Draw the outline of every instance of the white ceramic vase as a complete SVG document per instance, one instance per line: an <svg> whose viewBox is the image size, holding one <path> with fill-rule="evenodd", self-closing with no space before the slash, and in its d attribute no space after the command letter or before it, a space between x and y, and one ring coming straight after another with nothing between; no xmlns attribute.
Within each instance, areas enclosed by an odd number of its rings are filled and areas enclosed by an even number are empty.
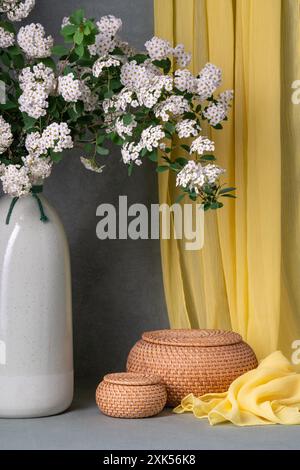
<svg viewBox="0 0 300 470"><path fill-rule="evenodd" d="M39 195L40 201L49 220L45 222L40 221L40 208L37 199L30 195L17 200L11 214L10 222L6 225L6 219L12 200L8 195L0 199L0 417L40 417L59 413L68 408L73 399L73 364L71 282L68 244L62 224L57 214L44 197Z"/></svg>

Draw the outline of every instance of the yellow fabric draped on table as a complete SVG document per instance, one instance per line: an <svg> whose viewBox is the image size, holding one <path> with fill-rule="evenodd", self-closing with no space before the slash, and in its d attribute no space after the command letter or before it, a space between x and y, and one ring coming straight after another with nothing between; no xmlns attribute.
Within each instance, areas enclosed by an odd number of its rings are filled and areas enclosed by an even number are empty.
<svg viewBox="0 0 300 470"><path fill-rule="evenodd" d="M226 393L212 393L197 397L191 394L184 398L179 406L174 409L175 413L192 412L198 418L207 418L212 425L229 421L236 425L241 426L276 424L300 424L300 374L295 372L289 361L284 357L280 351L276 351L263 360L256 369L250 371L235 379Z"/></svg>
<svg viewBox="0 0 300 470"><path fill-rule="evenodd" d="M201 251L186 251L183 240L161 240L162 266L165 292L171 328L231 328L240 333L253 348L260 359L279 348L290 358L292 353L292 342L300 338L300 186L297 181L300 170L300 106L292 103L292 82L300 77L300 1L294 0L154 0L155 22L155 34L175 44L181 43L194 55L190 68L196 74L209 60L223 70L223 89L233 88L236 93L233 108L222 131L213 130L211 137L215 141L218 163L227 169L226 184L237 187L236 201L227 200L223 209L205 214L205 245ZM159 192L160 202L174 203L177 192L173 175L165 173L159 176Z"/></svg>

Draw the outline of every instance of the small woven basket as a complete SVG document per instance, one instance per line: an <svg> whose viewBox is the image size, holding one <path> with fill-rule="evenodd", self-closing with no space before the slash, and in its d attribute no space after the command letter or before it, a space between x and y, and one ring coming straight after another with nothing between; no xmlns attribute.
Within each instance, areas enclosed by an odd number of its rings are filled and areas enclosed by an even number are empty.
<svg viewBox="0 0 300 470"><path fill-rule="evenodd" d="M149 376L133 373L123 373L107 374L97 388L96 393L96 402L100 410L105 414L109 416L121 418L143 418L156 415L162 411L166 404L167 398L167 392L159 377Z"/></svg>
<svg viewBox="0 0 300 470"><path fill-rule="evenodd" d="M198 396L208 393L226 391L233 380L244 373L257 367L257 359L253 351L247 343L243 342L242 337L235 332L218 330L173 330L161 330L143 333L141 340L136 343L129 354L127 364L127 371L155 375L160 377L167 388L168 395L167 406L177 406L185 396L191 393Z"/></svg>

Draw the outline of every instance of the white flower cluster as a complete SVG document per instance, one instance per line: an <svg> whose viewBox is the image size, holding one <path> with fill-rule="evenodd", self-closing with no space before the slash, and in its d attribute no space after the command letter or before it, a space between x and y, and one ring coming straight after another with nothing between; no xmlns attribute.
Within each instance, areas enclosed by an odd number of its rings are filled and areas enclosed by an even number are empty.
<svg viewBox="0 0 300 470"><path fill-rule="evenodd" d="M17 41L19 45L24 51L28 58L45 58L51 56L51 49L53 45L53 39L50 35L46 37L44 28L41 24L37 23L33 23L22 27L21 27L17 35Z"/></svg>
<svg viewBox="0 0 300 470"><path fill-rule="evenodd" d="M214 151L215 147L214 142L209 139L208 138L203 136L199 136L199 137L195 139L192 143L190 147L190 153L191 153L195 152L202 156L205 152L210 152Z"/></svg>
<svg viewBox="0 0 300 470"><path fill-rule="evenodd" d="M177 116L181 115L185 112L190 111L190 107L188 102L183 96L179 95L172 95L165 100L157 104L154 109L155 116L162 119L164 121L169 121L170 115Z"/></svg>
<svg viewBox="0 0 300 470"><path fill-rule="evenodd" d="M115 112L125 111L129 103L130 105L134 107L133 104L133 91L126 89L128 88L123 88L119 94L115 95L110 99L105 99L102 104L105 113L109 113L111 109L117 111Z"/></svg>
<svg viewBox="0 0 300 470"><path fill-rule="evenodd" d="M13 197L19 197L27 195L30 191L32 185L30 179L27 169L23 166L10 164L1 169L1 174L0 179L2 183L4 193L8 194Z"/></svg>
<svg viewBox="0 0 300 470"><path fill-rule="evenodd" d="M189 70L185 69L180 69L175 71L174 84L177 89L183 92L187 91L189 93L194 93L196 89L196 80L192 73Z"/></svg>
<svg viewBox="0 0 300 470"><path fill-rule="evenodd" d="M179 67L184 67L188 66L191 60L191 56L192 57L190 53L186 53L184 49L184 45L182 44L178 44L173 50L173 54Z"/></svg>
<svg viewBox="0 0 300 470"><path fill-rule="evenodd" d="M223 103L216 103L218 104L213 103L203 111L203 115L209 122L211 126L216 126L226 118L227 112L225 108L222 104Z"/></svg>
<svg viewBox="0 0 300 470"><path fill-rule="evenodd" d="M149 86L143 87L143 86L138 90L136 92L137 97L139 105L144 106L150 109L154 108L161 96L164 91L168 91L168 92L172 91L173 85L173 80L171 76L154 75Z"/></svg>
<svg viewBox="0 0 300 470"><path fill-rule="evenodd" d="M94 63L92 71L94 77L98 78L102 73L104 68L106 68L115 67L120 65L120 61L116 58L103 56L104 57L101 57Z"/></svg>
<svg viewBox="0 0 300 470"><path fill-rule="evenodd" d="M123 161L125 164L129 164L132 162L136 164L137 165L141 165L142 163L141 159L140 158L140 154L141 148L139 144L135 144L134 142L127 142L122 146L121 151L121 153Z"/></svg>
<svg viewBox="0 0 300 470"><path fill-rule="evenodd" d="M123 119L120 117L116 119L114 127L115 132L123 139L125 139L126 136L132 136L133 130L137 125L137 123L134 118L129 124L124 124Z"/></svg>
<svg viewBox="0 0 300 470"><path fill-rule="evenodd" d="M47 67L42 63L39 63L31 68L27 67L22 70L19 76L19 82L22 93L19 98L20 111L26 113L30 116L36 119L42 116L46 115L46 110L48 107L48 96L55 91L56 83L56 78L51 68Z"/></svg>
<svg viewBox="0 0 300 470"><path fill-rule="evenodd" d="M186 67L190 62L191 58L191 54L185 52L183 44L178 44L174 49L169 42L161 38L155 36L150 40L145 43L145 47L149 55L152 60L162 60L167 58L168 56L172 55L176 58L177 64L181 67Z"/></svg>
<svg viewBox="0 0 300 470"><path fill-rule="evenodd" d="M121 29L122 25L122 20L111 15L101 17L99 21L96 23L98 28L99 32L96 36L94 44L88 46L89 51L92 56L96 55L103 56L110 52L115 48L117 44L117 40L116 36L117 32Z"/></svg>
<svg viewBox="0 0 300 470"><path fill-rule="evenodd" d="M55 152L62 152L63 150L73 148L73 142L70 133L71 132L66 122L57 123L55 122L46 127L46 128L42 133L39 144L41 149L44 154L47 150L51 149Z"/></svg>
<svg viewBox="0 0 300 470"><path fill-rule="evenodd" d="M28 156L22 158L22 160L30 178L31 183L33 184L49 177L51 173L53 163L49 157L44 158L40 158L30 153Z"/></svg>
<svg viewBox="0 0 300 470"><path fill-rule="evenodd" d="M77 79L75 79L74 75L72 72L68 74L67 75L58 77L58 93L63 97L66 102L76 102L81 98L82 92L81 82Z"/></svg>
<svg viewBox="0 0 300 470"><path fill-rule="evenodd" d="M14 21L20 21L28 16L35 4L35 0L22 0L24 1L16 0L5 0L1 1L0 8L0 12L5 12L9 20Z"/></svg>
<svg viewBox="0 0 300 470"><path fill-rule="evenodd" d="M222 174L226 171L215 164L210 164L203 166L199 163L195 162L194 160L190 160L184 167L177 175L176 180L176 185L188 190L193 191L197 194L199 194L205 184L212 185L216 183L221 174Z"/></svg>
<svg viewBox="0 0 300 470"><path fill-rule="evenodd" d="M5 48L9 47L13 45L15 41L15 37L14 34L6 30L2 27L0 25L0 48Z"/></svg>
<svg viewBox="0 0 300 470"><path fill-rule="evenodd" d="M160 141L165 138L165 134L163 130L162 125L158 125L154 126L152 125L142 131L141 138L139 144L140 148L147 148L147 149L150 153L154 148L158 148Z"/></svg>
<svg viewBox="0 0 300 470"><path fill-rule="evenodd" d="M6 122L2 116L0 114L0 154L4 153L10 146L13 140L13 137L10 124Z"/></svg>
<svg viewBox="0 0 300 470"><path fill-rule="evenodd" d="M221 70L211 63L207 63L204 68L200 72L198 77L195 81L195 92L199 97L200 100L205 100L210 97L221 84L222 80L222 75Z"/></svg>
<svg viewBox="0 0 300 470"><path fill-rule="evenodd" d="M187 138L192 136L196 137L201 129L200 127L194 120L190 119L183 119L177 123L175 128L179 138Z"/></svg>
<svg viewBox="0 0 300 470"><path fill-rule="evenodd" d="M52 123L45 129L41 135L37 132L29 133L26 138L25 146L29 154L22 158L23 166L19 165L0 165L0 179L2 182L4 192L13 197L20 197L28 194L33 185L50 176L53 164L47 153L50 148L55 152L60 152L66 149L73 147L73 142L70 134L70 130L66 123Z"/></svg>
<svg viewBox="0 0 300 470"><path fill-rule="evenodd" d="M155 36L150 40L148 40L145 44L146 49L149 55L152 60L161 60L167 58L172 52L173 51L171 46L169 42L161 38Z"/></svg>
<svg viewBox="0 0 300 470"><path fill-rule="evenodd" d="M153 78L159 74L159 70L151 65L146 63L143 64L139 64L134 60L127 63L122 66L121 71L120 79L122 84L127 88L133 91L138 91L142 88L148 88L152 83Z"/></svg>

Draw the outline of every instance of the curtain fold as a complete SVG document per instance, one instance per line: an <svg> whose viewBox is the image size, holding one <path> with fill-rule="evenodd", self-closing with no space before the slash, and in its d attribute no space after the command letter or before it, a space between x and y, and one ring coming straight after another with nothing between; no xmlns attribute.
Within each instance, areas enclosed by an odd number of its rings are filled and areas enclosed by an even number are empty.
<svg viewBox="0 0 300 470"><path fill-rule="evenodd" d="M218 162L227 169L225 182L237 188L237 201L226 201L224 208L215 213L205 214L205 243L202 251L186 252L183 240L161 240L163 275L167 304L171 326L176 328L185 327L231 328L241 333L261 359L280 346L288 357L292 355L291 342L300 338L300 292L298 288L300 277L299 207L300 197L300 168L299 149L300 107L291 102L291 83L300 77L299 59L300 55L299 0L154 0L155 22L155 34L168 40L173 44L183 43L188 51L194 53L190 69L196 74L209 60L223 70L223 89L233 88L235 92L234 106L222 131L213 130L211 136L215 143ZM159 176L159 201L172 204L176 198L175 176L164 173Z"/></svg>

